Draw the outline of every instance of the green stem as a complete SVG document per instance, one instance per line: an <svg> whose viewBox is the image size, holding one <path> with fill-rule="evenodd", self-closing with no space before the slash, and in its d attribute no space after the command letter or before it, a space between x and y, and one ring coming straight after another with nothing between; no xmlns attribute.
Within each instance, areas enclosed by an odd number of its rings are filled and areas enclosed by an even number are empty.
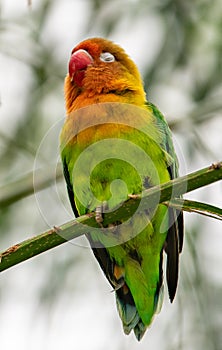
<svg viewBox="0 0 222 350"><path fill-rule="evenodd" d="M155 205L152 203L160 203L170 201L174 198L222 179L222 162L203 169L202 169L190 174L173 180L158 186L152 187L151 189L144 191L143 196L137 195L123 203L123 205L115 211L105 214L103 222L104 226L120 220L126 220L131 217L141 202L141 210L144 210ZM5 270L15 265L32 257L86 233L91 234L95 228L99 228L99 227L95 219L95 213L80 217L61 226L50 230L11 247L0 254L0 271Z"/></svg>
<svg viewBox="0 0 222 350"><path fill-rule="evenodd" d="M200 214L206 216L220 220L222 220L222 209L205 203L189 200L185 200L181 198L175 198L171 200L163 203L170 207L181 210Z"/></svg>

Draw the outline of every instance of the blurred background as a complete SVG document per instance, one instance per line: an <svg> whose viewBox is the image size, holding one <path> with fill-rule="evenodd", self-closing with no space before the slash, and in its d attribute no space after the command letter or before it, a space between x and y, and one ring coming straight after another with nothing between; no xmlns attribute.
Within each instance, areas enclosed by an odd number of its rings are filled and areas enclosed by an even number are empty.
<svg viewBox="0 0 222 350"><path fill-rule="evenodd" d="M0 5L0 183L2 188L38 168L57 170L59 160L58 137L65 114L63 92L63 83L71 50L78 42L88 37L101 36L109 38L122 46L137 64L143 76L148 99L157 105L164 114L172 129L180 163L180 171L182 175L221 160L222 138L222 16L220 0L127 0L74 0L39 0L25 1L1 0ZM84 239L63 245L3 272L0 277L0 342L2 349L33 350L38 349L51 350L68 349L89 350L160 349L174 350L193 349L221 350L222 338L222 252L222 227L219 221L194 214L185 214L186 233L185 244L181 258L179 286L174 304L170 304L166 293L163 308L139 344L133 334L125 337L116 308L114 295ZM56 181L46 189L8 205L2 205L0 212L0 250L71 219L72 213L68 202L64 180ZM185 196L221 207L222 183L217 183ZM19 189L12 184L11 188L16 193Z"/></svg>

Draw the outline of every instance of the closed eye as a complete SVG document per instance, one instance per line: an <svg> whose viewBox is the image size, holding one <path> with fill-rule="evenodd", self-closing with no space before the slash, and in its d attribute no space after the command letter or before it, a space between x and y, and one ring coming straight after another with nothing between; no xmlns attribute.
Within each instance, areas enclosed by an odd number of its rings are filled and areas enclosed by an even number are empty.
<svg viewBox="0 0 222 350"><path fill-rule="evenodd" d="M115 59L114 55L113 55L109 52L103 52L102 54L101 52L100 59L103 63L104 62L110 63L115 61Z"/></svg>

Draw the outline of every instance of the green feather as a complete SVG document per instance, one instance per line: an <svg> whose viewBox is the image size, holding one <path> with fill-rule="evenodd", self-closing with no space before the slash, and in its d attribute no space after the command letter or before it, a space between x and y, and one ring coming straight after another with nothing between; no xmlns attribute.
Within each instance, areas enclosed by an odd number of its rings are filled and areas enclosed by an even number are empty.
<svg viewBox="0 0 222 350"><path fill-rule="evenodd" d="M89 119L89 111L85 109L73 116L68 118L61 135L61 152L70 200L75 214L80 215L93 211L104 203L110 211L127 199L129 194L135 194L140 193L145 189L173 178L178 175L178 164L174 150L170 131L164 118L154 105L147 103L146 107L140 108L131 105L106 103L94 106ZM117 306L126 335L133 329L137 339L141 339L147 327L151 324L154 314L159 311L162 303L162 260L163 248L167 253L168 258L167 269L167 280L170 299L173 300L176 290L178 274L178 255L182 248L182 215L174 210L168 209L163 205L154 205L154 209L148 208L146 213L138 213L126 223L114 223L115 235L119 244L114 246L107 246L107 239L99 232L88 238L98 261L110 283L116 291ZM123 274L117 282L115 274L115 265L122 269ZM176 221L177 213L180 219ZM103 117L101 123L101 112Z"/></svg>

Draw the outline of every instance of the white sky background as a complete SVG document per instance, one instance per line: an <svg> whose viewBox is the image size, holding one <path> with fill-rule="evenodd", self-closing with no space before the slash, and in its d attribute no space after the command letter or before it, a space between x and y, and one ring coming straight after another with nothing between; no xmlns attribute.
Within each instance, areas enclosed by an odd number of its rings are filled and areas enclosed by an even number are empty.
<svg viewBox="0 0 222 350"><path fill-rule="evenodd" d="M72 349L85 350L138 349L142 350L154 348L159 349L163 340L160 336L160 330L165 328L168 320L174 317L180 297L170 306L166 296L162 310L139 345L132 335L126 337L123 333L122 328L115 304L114 294L110 292L110 287L88 249L81 248L70 244L66 244L9 270L1 274L0 283L0 343L3 350L30 350L40 349L49 350ZM20 118L29 88L30 76L29 69L22 61L34 53L38 60L38 48L28 45L26 26L32 25L28 15L38 6L38 1L32 0L32 9L29 9L25 0L2 0L1 5L1 16L2 20L17 18L19 14L27 13L27 22L22 30L17 26L9 28L7 36L0 38L0 44L6 51L5 55L0 54L0 130L10 136L16 123L16 118ZM62 1L55 1L54 10L44 30L44 38L46 45L51 41L56 42L56 51L52 53L58 56L64 66L64 76L66 73L67 61L73 47L85 37L88 17L88 1ZM155 59L162 37L162 24L152 12L149 19L145 18L130 26L127 17L121 23L111 38L124 47L142 71L147 63ZM45 280L44 262L47 266L57 258L58 263L69 254L81 255L81 262L69 272L62 288L73 288L73 295L64 292L60 298L48 308L38 302L38 292ZM37 205L33 208L33 198L25 198L14 210L14 220L6 247L18 241L22 240L47 228L42 218ZM181 83L181 76L177 76L170 86L161 86L157 92L149 86L149 93L155 97L155 102L169 119L174 119L193 107ZM221 271L217 268L222 265L221 248L221 223L201 217L200 222L203 227L203 248L205 256L206 272L215 281L221 280ZM222 130L221 115L209 124L209 128L201 130L216 155L214 160L219 160L221 153L221 134ZM176 135L176 144L182 164L182 174L208 165L212 160L209 156L196 158L195 168L186 162L187 158L183 151L183 135ZM213 184L210 191L200 190L186 197L205 201L221 206L221 184ZM107 11L99 19L95 19L95 27L89 30L89 36L101 35L96 20L103 21L111 10L118 6L118 1L112 1ZM55 109L55 117L51 116L51 125L64 116L63 93L61 88L61 99ZM141 43L145 43L147 33L149 33L151 50L144 51ZM55 221L63 222L63 214L55 213ZM186 215L188 226L194 214ZM12 58L13 53L21 57L21 61ZM26 218L21 225L21 217Z"/></svg>

